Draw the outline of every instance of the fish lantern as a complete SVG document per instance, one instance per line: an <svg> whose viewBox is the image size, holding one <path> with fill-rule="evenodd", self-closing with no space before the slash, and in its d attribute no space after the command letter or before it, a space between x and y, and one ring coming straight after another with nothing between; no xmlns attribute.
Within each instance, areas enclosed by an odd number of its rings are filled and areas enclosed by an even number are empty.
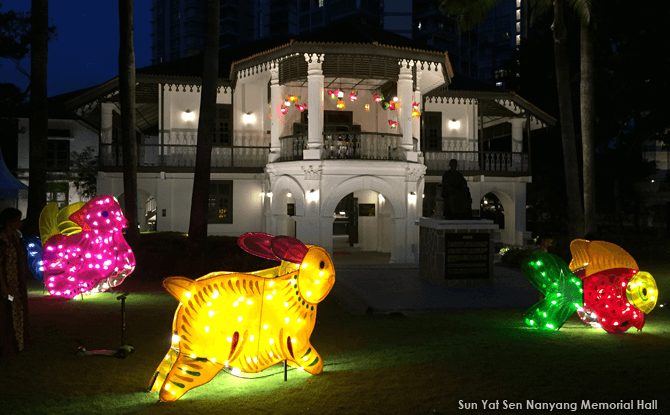
<svg viewBox="0 0 670 415"><path fill-rule="evenodd" d="M38 236L24 236L21 239L23 244L26 249L27 253L28 266L32 274L38 281L43 282L43 274L42 251L42 244Z"/></svg>
<svg viewBox="0 0 670 415"><path fill-rule="evenodd" d="M556 255L534 251L521 267L524 274L546 297L524 314L524 320L529 326L541 329L558 330L575 310L583 321L594 327L600 327L610 333L623 333L631 327L641 330L645 322L645 317L654 307L658 298L658 290L654 278L648 272L640 272L636 262L626 251L614 244L602 241L573 240L570 247L573 258L569 266Z"/></svg>
<svg viewBox="0 0 670 415"><path fill-rule="evenodd" d="M288 110L288 107L286 105L282 104L281 109L281 114L283 115L287 114Z"/></svg>
<svg viewBox="0 0 670 415"><path fill-rule="evenodd" d="M348 95L350 101L352 102L356 101L357 97L357 91L353 90Z"/></svg>
<svg viewBox="0 0 670 415"><path fill-rule="evenodd" d="M282 362L314 375L323 371L323 361L309 340L315 325L317 305L327 296L335 281L335 271L330 255L323 248L306 245L294 238L286 236L274 236L262 233L247 233L238 238L238 245L247 252L266 259L282 261L280 266L250 273L213 272L195 280L179 277L171 277L164 280L163 285L179 302L173 322L171 346L152 377L149 386L150 391L160 391L159 398L163 402L176 401L191 389L207 383L224 367L230 368L233 373L257 373L269 367Z"/></svg>
<svg viewBox="0 0 670 415"><path fill-rule="evenodd" d="M396 102L394 101L390 101L388 104L389 109L391 110L395 110L396 108Z"/></svg>
<svg viewBox="0 0 670 415"><path fill-rule="evenodd" d="M296 104L296 107L301 113L304 112L307 106L306 102L305 104Z"/></svg>
<svg viewBox="0 0 670 415"><path fill-rule="evenodd" d="M336 105L338 109L342 109L346 107L345 106L344 100L340 99L338 99Z"/></svg>
<svg viewBox="0 0 670 415"><path fill-rule="evenodd" d="M328 94L331 100L336 100L338 98L337 94L337 90L335 91L331 90L327 90L327 94Z"/></svg>
<svg viewBox="0 0 670 415"><path fill-rule="evenodd" d="M370 106L369 104L365 104L365 111L369 111L370 110Z"/></svg>
<svg viewBox="0 0 670 415"><path fill-rule="evenodd" d="M373 101L378 103L382 101L383 101L384 98L382 94L381 96L375 93L373 96Z"/></svg>
<svg viewBox="0 0 670 415"><path fill-rule="evenodd" d="M389 120L388 119L388 123L390 127L390 128L394 129L397 128L397 121Z"/></svg>
<svg viewBox="0 0 670 415"><path fill-rule="evenodd" d="M80 203L68 206L59 212L57 204L53 202L46 206L40 216L40 230L43 243L43 257L44 279L50 294L67 298L72 298L78 294L87 292L92 293L101 292L119 285L135 268L134 254L121 233L128 225L117 200L112 196L99 196L86 203Z"/></svg>

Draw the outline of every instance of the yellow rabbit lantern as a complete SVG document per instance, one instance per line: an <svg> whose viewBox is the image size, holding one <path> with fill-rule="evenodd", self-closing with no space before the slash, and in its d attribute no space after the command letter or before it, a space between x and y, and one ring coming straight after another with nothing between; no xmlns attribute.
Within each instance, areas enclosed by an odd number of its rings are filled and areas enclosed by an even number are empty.
<svg viewBox="0 0 670 415"><path fill-rule="evenodd" d="M310 337L315 325L317 304L329 293L335 281L335 272L331 256L321 247L304 245L297 239L286 236L275 237L264 233L247 233L238 238L238 245L247 252L271 260L283 261L280 266L250 273L213 272L195 280L179 277L168 277L162 284L180 302L173 321L172 345L151 380L149 387L152 392L160 390L159 399L164 402L175 401L190 389L207 383L224 367L232 368L233 373L256 373L285 360L290 365L314 375L321 373L323 368L322 359L310 343Z"/></svg>

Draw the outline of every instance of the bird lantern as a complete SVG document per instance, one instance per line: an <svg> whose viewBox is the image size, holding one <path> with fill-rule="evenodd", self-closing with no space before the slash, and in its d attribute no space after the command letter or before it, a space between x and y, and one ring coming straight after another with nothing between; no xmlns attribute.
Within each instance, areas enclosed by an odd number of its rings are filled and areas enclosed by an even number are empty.
<svg viewBox="0 0 670 415"><path fill-rule="evenodd" d="M349 101L353 102L356 101L357 97L357 91L353 90L349 92Z"/></svg>
<svg viewBox="0 0 670 415"><path fill-rule="evenodd" d="M378 103L382 101L383 101L384 97L383 95L379 96L381 95L375 93L373 96L373 101Z"/></svg>
<svg viewBox="0 0 670 415"><path fill-rule="evenodd" d="M40 235L43 242L42 260L44 282L50 295L72 298L81 293L98 293L117 286L135 269L135 260L133 252L123 237L122 229L128 227L128 222L124 217L118 202L113 196L98 196L85 203L81 202L67 206L59 211L56 202L49 203L42 211L39 220Z"/></svg>
<svg viewBox="0 0 670 415"><path fill-rule="evenodd" d="M394 129L397 128L397 121L389 120L388 119L388 123L390 127L390 128Z"/></svg>

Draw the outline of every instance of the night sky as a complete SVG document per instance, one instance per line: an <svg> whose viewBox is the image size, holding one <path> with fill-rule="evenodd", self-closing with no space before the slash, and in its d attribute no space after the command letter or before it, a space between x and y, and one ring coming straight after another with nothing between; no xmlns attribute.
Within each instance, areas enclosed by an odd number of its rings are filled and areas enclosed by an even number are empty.
<svg viewBox="0 0 670 415"><path fill-rule="evenodd" d="M49 16L52 24L56 24L58 39L49 44L48 67L48 97L102 83L118 75L119 30L118 11L118 0L49 0ZM134 0L134 39L137 68L151 65L151 0ZM24 90L29 82L26 76L16 70L12 61L4 59L0 62L0 82L12 82ZM0 0L2 10L29 11L31 0ZM30 59L26 58L20 64L30 73Z"/></svg>
<svg viewBox="0 0 670 415"><path fill-rule="evenodd" d="M100 84L118 76L119 29L118 12L118 0L49 0L50 24L57 27L57 40L49 43L48 68L48 97ZM134 41L137 69L151 64L151 0L134 0ZM28 78L16 69L12 61L4 59L0 62L0 82L14 83L24 91L29 82ZM1 11L13 10L21 12L30 10L31 0L0 0ZM385 5L385 12L411 11L411 3L405 3L401 0L386 0ZM386 25L398 25L410 27L411 21L410 17L392 17L387 19ZM30 61L29 57L21 61L21 66L30 73Z"/></svg>

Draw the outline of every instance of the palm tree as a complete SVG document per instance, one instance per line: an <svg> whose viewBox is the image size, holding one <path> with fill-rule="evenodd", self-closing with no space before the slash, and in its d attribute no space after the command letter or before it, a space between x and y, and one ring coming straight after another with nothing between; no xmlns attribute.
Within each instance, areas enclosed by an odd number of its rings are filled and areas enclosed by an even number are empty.
<svg viewBox="0 0 670 415"><path fill-rule="evenodd" d="M566 179L567 202L569 219L568 232L571 239L579 238L584 236L584 212L582 208L580 193L580 185L573 116L572 95L570 88L570 80L567 39L567 32L564 19L566 5L584 19L584 13L589 13L591 0L533 0L537 13L547 12L552 9L554 13L553 29L555 65L559 106L559 114L563 152L564 167ZM445 14L458 15L460 19L460 26L467 29L474 27L483 20L488 14L501 0L437 0Z"/></svg>
<svg viewBox="0 0 670 415"><path fill-rule="evenodd" d="M39 215L46 204L47 182L47 147L48 125L47 78L47 63L49 30L48 25L48 0L32 0L31 7L31 74L30 97L29 136L29 186L28 207L26 223L24 230L27 234L39 235Z"/></svg>
<svg viewBox="0 0 670 415"><path fill-rule="evenodd" d="M133 0L119 0L120 43L119 56L119 74L121 117L121 129L123 156L124 200L125 216L129 224L126 234L129 241L137 241L139 237L137 209L137 166L138 162L135 126L136 122L135 109L135 58L133 42Z"/></svg>
<svg viewBox="0 0 670 415"><path fill-rule="evenodd" d="M212 143L215 132L216 108L216 101L218 85L218 66L220 15L220 0L210 0L209 5L205 49L203 55L203 69L199 118L198 125L196 159L189 227L189 244L194 251L202 253L206 245L207 227L207 218L211 164Z"/></svg>

